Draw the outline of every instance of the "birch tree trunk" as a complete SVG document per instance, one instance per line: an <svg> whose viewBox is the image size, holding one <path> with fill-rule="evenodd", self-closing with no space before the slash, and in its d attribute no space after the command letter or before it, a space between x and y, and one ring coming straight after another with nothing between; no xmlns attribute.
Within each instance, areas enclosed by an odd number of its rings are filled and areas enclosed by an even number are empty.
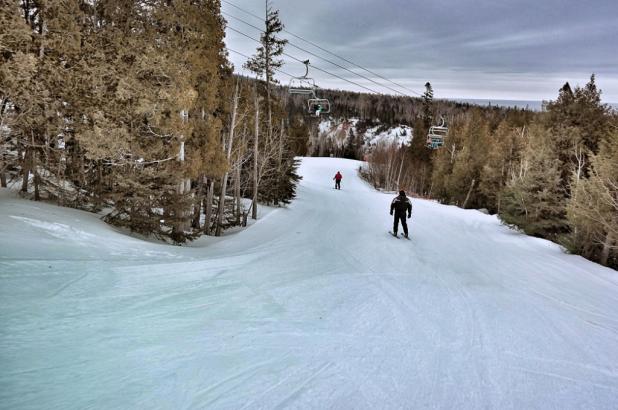
<svg viewBox="0 0 618 410"><path fill-rule="evenodd" d="M95 194L95 205L96 209L100 209L102 207L103 183L103 172L102 168L103 168L102 160L96 160L95 165L97 174L97 178Z"/></svg>
<svg viewBox="0 0 618 410"><path fill-rule="evenodd" d="M404 160L404 156L402 156L402 157L398 174L397 181L397 189L399 189L401 188L400 181L403 165Z"/></svg>
<svg viewBox="0 0 618 410"><path fill-rule="evenodd" d="M239 96L239 85L238 81L236 83L232 109L229 139L226 147L227 149L226 156L228 164L230 162L232 146L233 142L237 116ZM219 201L217 215L217 223L215 236L220 236L221 234L223 218L225 211L225 202L229 172L229 171L224 174L222 181L222 186Z"/></svg>
<svg viewBox="0 0 618 410"><path fill-rule="evenodd" d="M180 233L186 231L190 226L190 220L189 216L192 212L182 205L181 205L184 201L173 205L173 209L176 220L172 231ZM180 197L190 194L191 188L191 180L188 178L181 178L177 186L177 192ZM185 145L184 136L180 135L180 141L179 152L177 158L180 163L185 162ZM184 123L187 119L184 115L185 110L182 110L180 114Z"/></svg>
<svg viewBox="0 0 618 410"><path fill-rule="evenodd" d="M39 188L40 182L40 177L37 170L37 154L36 150L32 150L32 170L33 174L34 190L34 197L35 201L39 201L40 199L40 192Z"/></svg>
<svg viewBox="0 0 618 410"><path fill-rule="evenodd" d="M258 188L259 179L258 178L258 149L259 127L259 102L258 98L257 89L255 91L255 123L254 146L254 156L253 185L252 210L252 219L257 220L257 210Z"/></svg>
<svg viewBox="0 0 618 410"><path fill-rule="evenodd" d="M281 125L279 136L279 141L278 162L278 166L280 170L282 165L283 147L283 143L284 125L284 121L282 118L280 127Z"/></svg>
<svg viewBox="0 0 618 410"><path fill-rule="evenodd" d="M467 204L473 189L476 181L477 180L473 179L472 180L470 187L468 191L465 199L463 203L462 208L466 209L466 206Z"/></svg>
<svg viewBox="0 0 618 410"><path fill-rule="evenodd" d="M606 235L601 254L600 258L600 262L603 266L607 266L610 253L611 250L613 246L614 240L611 230Z"/></svg>
<svg viewBox="0 0 618 410"><path fill-rule="evenodd" d="M205 209L205 216L204 233L209 236L210 232L210 228L213 210L214 190L214 180L211 179L208 185L208 192L206 198L206 202L204 207Z"/></svg>
<svg viewBox="0 0 618 410"><path fill-rule="evenodd" d="M239 156L238 162L236 165L234 173L234 186L235 208L236 224L240 226L241 220L241 190L240 186L241 182L241 174L240 169L241 165L240 162L241 160Z"/></svg>
<svg viewBox="0 0 618 410"><path fill-rule="evenodd" d="M196 197L193 206L193 213L192 222L191 226L195 229L201 229L200 221L202 206L203 201L204 203L204 188L205 182L203 176L198 177L198 185L195 193Z"/></svg>
<svg viewBox="0 0 618 410"><path fill-rule="evenodd" d="M21 191L23 192L27 192L28 190L28 184L30 172L31 156L31 148L26 147L24 153L23 160L23 164L22 168L23 172L23 177Z"/></svg>
<svg viewBox="0 0 618 410"><path fill-rule="evenodd" d="M278 176L276 188L277 192L277 201L281 196L281 177L283 170L282 166L283 148L284 121L282 118L281 120L278 145Z"/></svg>

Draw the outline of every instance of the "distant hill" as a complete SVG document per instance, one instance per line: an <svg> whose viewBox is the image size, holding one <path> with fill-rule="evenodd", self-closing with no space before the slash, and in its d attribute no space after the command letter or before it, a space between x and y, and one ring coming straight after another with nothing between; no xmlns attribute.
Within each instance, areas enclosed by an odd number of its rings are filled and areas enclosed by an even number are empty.
<svg viewBox="0 0 618 410"><path fill-rule="evenodd" d="M413 125L415 120L422 115L422 101L420 97L414 97L372 94L328 89L317 89L318 98L325 98L330 101L331 111L328 116L334 118L341 118L378 121L384 124L395 125L402 124ZM495 104L490 105L482 101L433 99L433 112L434 118L444 117L451 118L458 114L466 112L474 107L481 107L481 109L494 112L525 111L531 112L535 110L536 106L531 105L527 107L520 104L514 104L506 106ZM308 110L306 95L290 95L285 86L279 86L274 93L283 100L289 115L294 116L298 114L306 115Z"/></svg>
<svg viewBox="0 0 618 410"><path fill-rule="evenodd" d="M333 154L333 156L349 158L363 158L364 154L371 151L375 147L384 143L394 143L399 145L408 144L413 140L413 129L410 125L400 124L394 125L382 123L378 121L362 120L358 118L322 118L318 124L318 131L311 134L308 144L309 153L320 156Z"/></svg>

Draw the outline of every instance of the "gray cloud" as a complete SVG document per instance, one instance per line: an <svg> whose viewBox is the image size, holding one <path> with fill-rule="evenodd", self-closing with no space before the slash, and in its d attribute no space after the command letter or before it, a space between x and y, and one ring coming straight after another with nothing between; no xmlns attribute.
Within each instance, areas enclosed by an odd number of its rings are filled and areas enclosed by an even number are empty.
<svg viewBox="0 0 618 410"><path fill-rule="evenodd" d="M604 92L604 100L618 102L618 3L614 0L596 0L584 2L580 0L519 0L515 1L461 0L406 1L402 0L339 0L335 1L315 0L308 2L278 0L271 2L280 12L287 29L316 43L327 49L421 93L425 81L431 81L437 96L444 97L523 99L553 99L564 82L583 85L594 71L597 75L597 82ZM292 47L288 47L287 52L301 59L310 58L314 65L381 92L393 93ZM227 45L246 54L253 53L256 43L228 30ZM313 75L321 86L348 89L359 88L325 74L314 71ZM239 6L260 15L264 12L264 2L255 0L228 0ZM245 14L223 2L223 11L260 26L260 21ZM256 38L260 35L256 30L227 17L230 25ZM283 69L293 74L303 72L302 64L290 61ZM290 37L292 42L328 58L334 57ZM244 59L231 53L231 58L239 71ZM336 61L347 68L351 65Z"/></svg>

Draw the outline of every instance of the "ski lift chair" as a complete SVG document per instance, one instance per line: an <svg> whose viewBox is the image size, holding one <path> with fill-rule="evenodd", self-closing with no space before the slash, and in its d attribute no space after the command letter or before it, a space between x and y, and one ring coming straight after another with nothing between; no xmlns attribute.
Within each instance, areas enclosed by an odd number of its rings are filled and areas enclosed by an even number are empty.
<svg viewBox="0 0 618 410"><path fill-rule="evenodd" d="M313 79L308 77L309 69L309 59L302 62L305 66L305 73L303 76L295 77L291 77L288 87L288 92L291 94L295 94L314 95L316 87Z"/></svg>
<svg viewBox="0 0 618 410"><path fill-rule="evenodd" d="M321 114L327 114L331 112L330 108L330 103L328 99L319 98L315 97L307 100L308 106L308 112L313 115L317 117Z"/></svg>
<svg viewBox="0 0 618 410"><path fill-rule="evenodd" d="M426 146L431 149L435 149L439 148L444 145L444 143L443 138L431 137L428 135L426 142Z"/></svg>
<svg viewBox="0 0 618 410"><path fill-rule="evenodd" d="M310 95L314 94L316 86L315 87L315 82L312 78L302 77L294 77L296 78L291 78L288 86L288 90L289 94L293 94Z"/></svg>
<svg viewBox="0 0 618 410"><path fill-rule="evenodd" d="M427 147L432 149L436 149L444 145L444 140L447 136L448 132L448 128L445 124L444 118L442 118L440 125L431 126L429 129L426 142L427 143Z"/></svg>

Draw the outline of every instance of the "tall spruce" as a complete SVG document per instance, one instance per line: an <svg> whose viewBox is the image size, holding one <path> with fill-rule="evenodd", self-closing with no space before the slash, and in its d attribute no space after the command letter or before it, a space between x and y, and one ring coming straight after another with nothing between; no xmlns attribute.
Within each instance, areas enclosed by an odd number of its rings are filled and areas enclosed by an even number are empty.
<svg viewBox="0 0 618 410"><path fill-rule="evenodd" d="M265 13L264 30L260 37L261 46L258 47L256 54L245 63L246 68L265 80L265 86L268 132L267 138L272 138L273 132L272 110L271 97L271 84L276 81L274 78L275 71L283 66L283 60L279 58L284 52L284 48L288 41L285 39L278 38L278 34L285 28L279 17L279 11L271 9L268 0L266 0L265 5L266 9Z"/></svg>
<svg viewBox="0 0 618 410"><path fill-rule="evenodd" d="M260 145L263 149L261 154L265 158L260 158L255 155L254 161L259 164L256 168L255 189L260 199L268 203L276 204L280 202L287 203L294 195L296 182L299 178L295 171L298 165L290 151L285 122L286 115L282 111L282 106L275 107L271 89L273 83L277 83L274 77L275 71L283 66L283 60L279 58L283 53L287 40L277 37L284 27L280 20L278 10L271 9L268 1L266 1L265 28L260 38L261 45L257 49L257 53L245 63L245 67L264 80L263 93L265 97L266 109L266 134ZM253 216L257 215L256 202L253 206ZM256 139L260 129L256 129ZM263 184L259 188L256 184Z"/></svg>
<svg viewBox="0 0 618 410"><path fill-rule="evenodd" d="M433 89L430 82L425 82L425 91L422 96L422 116L426 127L430 127L433 122Z"/></svg>
<svg viewBox="0 0 618 410"><path fill-rule="evenodd" d="M491 212L500 212L501 206L500 198L502 190L504 189L508 181L516 177L518 165L520 161L520 153L524 145L525 126L520 129L512 127L506 119L504 119L490 137L489 151L485 162L481 170L479 180L479 190L484 199L482 205Z"/></svg>
<svg viewBox="0 0 618 410"><path fill-rule="evenodd" d="M569 229L566 223L566 207L565 188L561 182L560 161L550 142L549 131L539 124L534 124L529 131L530 137L523 155L520 172L516 178L509 180L501 195L500 218L508 224L515 225L528 234L556 240Z"/></svg>
<svg viewBox="0 0 618 410"><path fill-rule="evenodd" d="M112 0L85 2L77 0L23 0L10 9L2 7L0 17L11 29L0 31L3 61L0 70L0 94L2 105L2 121L10 121L8 141L18 154L6 168L19 169L24 194L56 201L61 204L94 210L108 207L107 220L138 232L166 237L181 242L193 236L189 224L199 198L196 187L205 175L221 175L227 167L216 146L221 128L221 79L230 75L223 44L223 21L218 0L131 2Z"/></svg>

